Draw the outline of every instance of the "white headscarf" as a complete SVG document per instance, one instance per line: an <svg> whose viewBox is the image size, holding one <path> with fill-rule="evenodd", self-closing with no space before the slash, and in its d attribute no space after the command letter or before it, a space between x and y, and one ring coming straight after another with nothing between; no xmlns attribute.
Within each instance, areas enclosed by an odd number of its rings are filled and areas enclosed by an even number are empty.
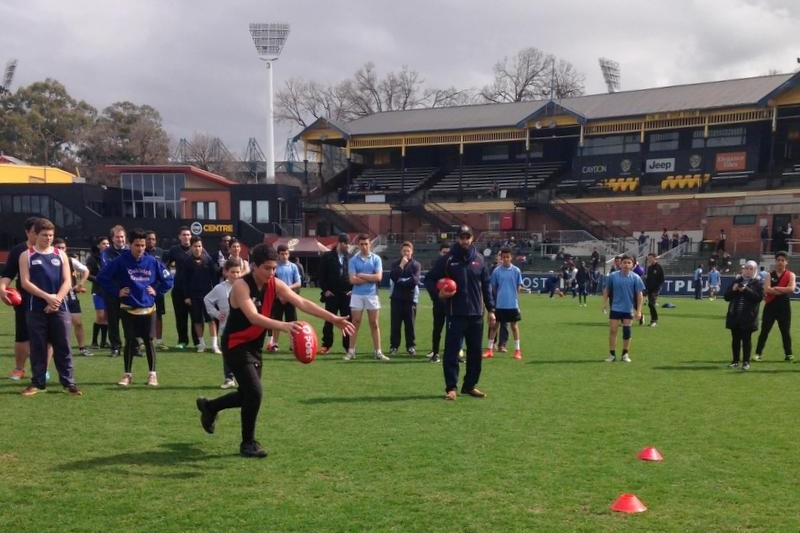
<svg viewBox="0 0 800 533"><path fill-rule="evenodd" d="M745 264L746 267L751 267L753 270L753 276L746 275L748 271L743 271L742 275L745 280L748 281L757 275L758 267L758 265L756 261L752 260L748 260Z"/></svg>

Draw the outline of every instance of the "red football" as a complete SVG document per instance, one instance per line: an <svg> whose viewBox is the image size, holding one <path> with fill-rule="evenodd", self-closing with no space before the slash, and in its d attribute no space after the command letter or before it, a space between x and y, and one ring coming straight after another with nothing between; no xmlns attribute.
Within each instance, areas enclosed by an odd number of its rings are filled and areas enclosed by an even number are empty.
<svg viewBox="0 0 800 533"><path fill-rule="evenodd" d="M437 281L436 287L439 291L443 291L447 293L452 293L456 292L457 288L457 284L453 279L449 278L442 278Z"/></svg>
<svg viewBox="0 0 800 533"><path fill-rule="evenodd" d="M308 322L300 322L302 329L298 332L292 334L292 344L293 352L297 360L304 364L309 364L315 359L318 349L318 340L317 335L313 327Z"/></svg>
<svg viewBox="0 0 800 533"><path fill-rule="evenodd" d="M17 290L12 287L8 287L6 290L8 299L13 306L17 306L21 305L22 301L21 296Z"/></svg>

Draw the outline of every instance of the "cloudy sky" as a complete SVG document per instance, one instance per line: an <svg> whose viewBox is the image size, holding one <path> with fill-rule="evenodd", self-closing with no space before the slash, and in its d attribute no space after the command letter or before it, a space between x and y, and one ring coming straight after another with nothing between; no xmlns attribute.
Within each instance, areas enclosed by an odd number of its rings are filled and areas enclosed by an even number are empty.
<svg viewBox="0 0 800 533"><path fill-rule="evenodd" d="M1 0L0 5L0 68L13 58L19 61L12 89L50 77L62 82L73 97L84 100L99 110L114 102L127 100L157 108L173 141L197 132L220 137L233 153L242 153L250 136L264 146L266 114L266 70L257 57L248 29L249 22L287 22L292 30L273 75L276 91L292 76L333 84L352 75L365 62L372 61L381 75L407 65L421 74L427 87L479 88L491 81L493 63L526 47L535 47L571 62L585 76L587 95L606 91L597 61L602 55L620 62L623 90L790 72L798 68L800 4L797 0L742 0L562 1L512 0L493 2L470 0L344 0L339 2L302 0ZM298 133L298 127L276 124L276 160L282 160L287 136Z"/></svg>

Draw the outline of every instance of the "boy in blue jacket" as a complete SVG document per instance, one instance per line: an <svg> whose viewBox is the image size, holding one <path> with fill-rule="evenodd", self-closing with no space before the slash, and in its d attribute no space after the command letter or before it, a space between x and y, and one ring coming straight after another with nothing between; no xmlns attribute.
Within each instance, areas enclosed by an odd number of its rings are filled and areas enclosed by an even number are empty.
<svg viewBox="0 0 800 533"><path fill-rule="evenodd" d="M135 229L130 232L130 248L123 251L117 259L103 267L96 279L107 293L118 296L120 301L120 316L125 337L124 358L124 374L117 384L127 388L132 382L132 364L139 337L144 343L149 370L147 386L158 386L155 349L151 333L156 310L155 296L165 294L173 287L173 279L169 271L154 257L146 253L146 233L140 229Z"/></svg>

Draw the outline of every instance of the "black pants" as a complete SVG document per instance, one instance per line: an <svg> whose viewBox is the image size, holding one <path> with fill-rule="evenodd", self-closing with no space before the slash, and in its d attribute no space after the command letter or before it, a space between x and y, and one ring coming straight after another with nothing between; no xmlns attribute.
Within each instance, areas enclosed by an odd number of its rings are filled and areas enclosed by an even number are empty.
<svg viewBox="0 0 800 533"><path fill-rule="evenodd" d="M466 373L461 387L462 392L467 392L475 388L481 375L482 363L483 316L450 316L447 322L447 331L445 341L445 351L443 361L443 370L445 382L445 391L456 390L458 381L459 369L458 354L463 343L466 347Z"/></svg>
<svg viewBox="0 0 800 533"><path fill-rule="evenodd" d="M189 335L186 330L191 329L192 340L194 345L198 344L198 340L197 335L193 328L189 328L189 320L191 312L191 306L185 303L186 296L183 289L176 287L171 290L171 295L175 316L175 321L178 339L178 344L189 345Z"/></svg>
<svg viewBox="0 0 800 533"><path fill-rule="evenodd" d="M435 354L440 354L439 349L441 341L441 334L445 324L446 318L446 304L438 300L433 302L433 319L432 342L432 352Z"/></svg>
<svg viewBox="0 0 800 533"><path fill-rule="evenodd" d="M104 297L104 300L106 309L108 328L108 340L111 350L120 350L122 346L120 331L120 302L117 298Z"/></svg>
<svg viewBox="0 0 800 533"><path fill-rule="evenodd" d="M757 342L755 353L761 355L765 346L768 336L776 320L781 334L784 355L792 355L792 344L790 331L791 321L791 309L788 301L784 302L777 302L765 305L763 309L761 330Z"/></svg>
<svg viewBox="0 0 800 533"><path fill-rule="evenodd" d="M744 329L738 328L731 329L732 341L731 345L732 353L732 362L738 363L740 359L740 351L742 358L742 362L749 364L752 350L752 330L748 328L747 330Z"/></svg>
<svg viewBox="0 0 800 533"><path fill-rule="evenodd" d="M326 297L324 302L326 311L342 316L350 316L350 297L346 294L335 294L329 297ZM322 347L330 348L333 343L333 324L326 321L323 327L322 342ZM349 347L349 336L343 336L342 344L346 352Z"/></svg>
<svg viewBox="0 0 800 533"><path fill-rule="evenodd" d="M399 348L401 339L401 326L403 326L407 350L416 347L415 338L415 330L416 304L412 301L403 300L392 297L390 304L390 320L391 324L390 333L390 348Z"/></svg>
<svg viewBox="0 0 800 533"><path fill-rule="evenodd" d="M123 355L124 359L124 370L127 374L132 372L132 365L136 350L139 345L137 339L141 338L144 343L148 366L149 371L156 372L156 359L155 350L151 333L155 317L155 313L143 315L131 314L124 310L120 310L120 316L125 338L125 343Z"/></svg>
<svg viewBox="0 0 800 533"><path fill-rule="evenodd" d="M658 321L657 298L659 293L658 289L654 291L647 291L647 298L648 306L650 314L650 322L652 323Z"/></svg>
<svg viewBox="0 0 800 533"><path fill-rule="evenodd" d="M234 391L210 401L208 405L212 411L217 412L227 409L240 408L242 442L249 442L255 440L255 428L263 394L261 382L262 363L259 356L251 353L239 354L235 357L230 357L227 352L223 356L232 370L238 384L238 390Z"/></svg>

